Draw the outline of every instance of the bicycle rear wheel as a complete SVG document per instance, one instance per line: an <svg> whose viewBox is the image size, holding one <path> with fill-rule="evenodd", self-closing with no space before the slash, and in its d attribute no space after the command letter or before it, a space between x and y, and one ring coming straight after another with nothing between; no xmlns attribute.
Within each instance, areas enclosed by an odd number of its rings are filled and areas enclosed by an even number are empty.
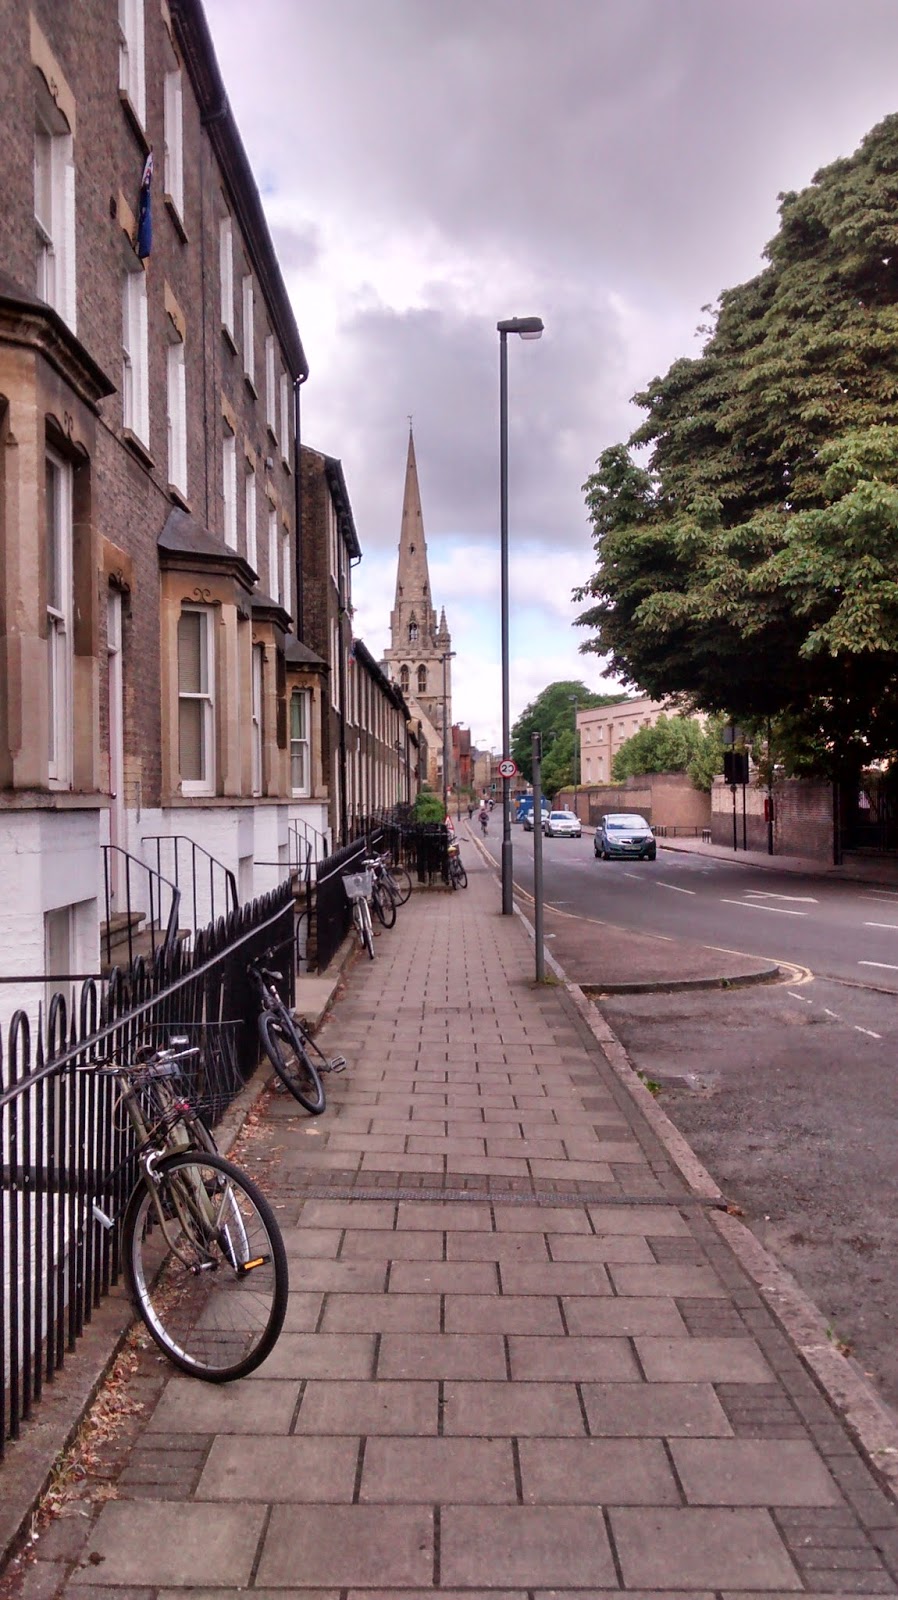
<svg viewBox="0 0 898 1600"><path fill-rule="evenodd" d="M252 1182L232 1164L215 1153L194 1151L172 1155L157 1163L154 1178L141 1181L130 1198L123 1224L123 1250L126 1279L138 1312L156 1343L174 1364L194 1377L217 1383L237 1379L256 1369L270 1352L282 1328L288 1299L288 1269L285 1249L273 1211Z"/></svg>
<svg viewBox="0 0 898 1600"><path fill-rule="evenodd" d="M456 860L450 863L449 873L451 886L455 889L465 888L467 885L467 877L466 872L460 860Z"/></svg>
<svg viewBox="0 0 898 1600"><path fill-rule="evenodd" d="M304 1108L315 1116L325 1110L325 1091L316 1065L291 1019L263 1011L259 1018L259 1032L262 1049L282 1082Z"/></svg>
<svg viewBox="0 0 898 1600"><path fill-rule="evenodd" d="M374 910L383 926L390 928L394 926L396 919L396 904L386 885L377 880L373 885L371 899Z"/></svg>
<svg viewBox="0 0 898 1600"><path fill-rule="evenodd" d="M412 892L412 880L407 870L403 866L398 865L388 868L388 876L397 898L397 904L402 905L406 903Z"/></svg>

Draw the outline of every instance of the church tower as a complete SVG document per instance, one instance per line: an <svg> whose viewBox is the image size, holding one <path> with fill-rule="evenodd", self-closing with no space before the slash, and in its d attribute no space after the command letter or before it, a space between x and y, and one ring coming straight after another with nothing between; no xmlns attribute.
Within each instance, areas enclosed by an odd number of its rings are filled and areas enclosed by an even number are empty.
<svg viewBox="0 0 898 1600"><path fill-rule="evenodd" d="M432 600L413 435L410 426L401 524L395 600L390 620L391 644L385 652L385 664L388 674L436 732L438 740L442 741L444 681L446 688L447 727L451 725L451 661L442 659L451 649L451 641L443 608L438 621Z"/></svg>

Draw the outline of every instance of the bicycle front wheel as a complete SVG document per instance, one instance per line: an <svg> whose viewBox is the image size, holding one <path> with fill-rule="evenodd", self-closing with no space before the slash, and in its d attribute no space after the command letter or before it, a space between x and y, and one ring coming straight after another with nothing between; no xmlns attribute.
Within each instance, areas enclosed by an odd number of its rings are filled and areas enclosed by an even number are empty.
<svg viewBox="0 0 898 1600"><path fill-rule="evenodd" d="M325 1091L318 1071L297 1030L289 1020L264 1011L259 1018L260 1041L265 1054L284 1085L305 1109L315 1116L325 1110Z"/></svg>
<svg viewBox="0 0 898 1600"><path fill-rule="evenodd" d="M371 898L374 910L383 926L390 928L394 926L396 919L396 904L387 888L383 883L378 881L373 884Z"/></svg>
<svg viewBox="0 0 898 1600"><path fill-rule="evenodd" d="M363 897L355 902L354 914L356 919L356 924L360 939L368 954L370 959L374 960L373 931L371 921L370 911L367 902Z"/></svg>
<svg viewBox="0 0 898 1600"><path fill-rule="evenodd" d="M194 1377L216 1383L238 1379L257 1368L273 1348L283 1325L288 1299L288 1266L282 1238L271 1207L251 1181L217 1153L193 1151L169 1156L158 1163L154 1177L141 1180L128 1203L123 1226L123 1250L126 1279L138 1312L155 1341L174 1364Z"/></svg>

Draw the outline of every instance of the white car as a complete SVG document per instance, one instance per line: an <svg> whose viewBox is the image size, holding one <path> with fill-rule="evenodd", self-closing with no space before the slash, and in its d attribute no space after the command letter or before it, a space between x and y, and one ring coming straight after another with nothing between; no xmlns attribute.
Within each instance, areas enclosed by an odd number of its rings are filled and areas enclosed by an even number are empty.
<svg viewBox="0 0 898 1600"><path fill-rule="evenodd" d="M581 824L579 819L572 811L566 810L550 811L543 821L543 831L546 837L581 837Z"/></svg>

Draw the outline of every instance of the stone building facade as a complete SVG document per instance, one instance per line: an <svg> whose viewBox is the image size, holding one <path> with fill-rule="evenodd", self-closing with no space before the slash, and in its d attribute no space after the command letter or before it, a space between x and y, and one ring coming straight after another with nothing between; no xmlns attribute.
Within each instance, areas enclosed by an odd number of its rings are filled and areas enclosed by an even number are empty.
<svg viewBox="0 0 898 1600"><path fill-rule="evenodd" d="M0 933L0 974L73 973L98 969L106 845L113 910L121 908L126 859L144 860L149 839L186 835L235 872L243 900L283 877L295 822L327 828L327 797L319 750L327 666L298 634L296 430L297 393L309 370L244 149L230 109L199 0L97 0L72 8L44 0L0 0L5 55L0 159L0 597L0 878L7 910Z"/></svg>

